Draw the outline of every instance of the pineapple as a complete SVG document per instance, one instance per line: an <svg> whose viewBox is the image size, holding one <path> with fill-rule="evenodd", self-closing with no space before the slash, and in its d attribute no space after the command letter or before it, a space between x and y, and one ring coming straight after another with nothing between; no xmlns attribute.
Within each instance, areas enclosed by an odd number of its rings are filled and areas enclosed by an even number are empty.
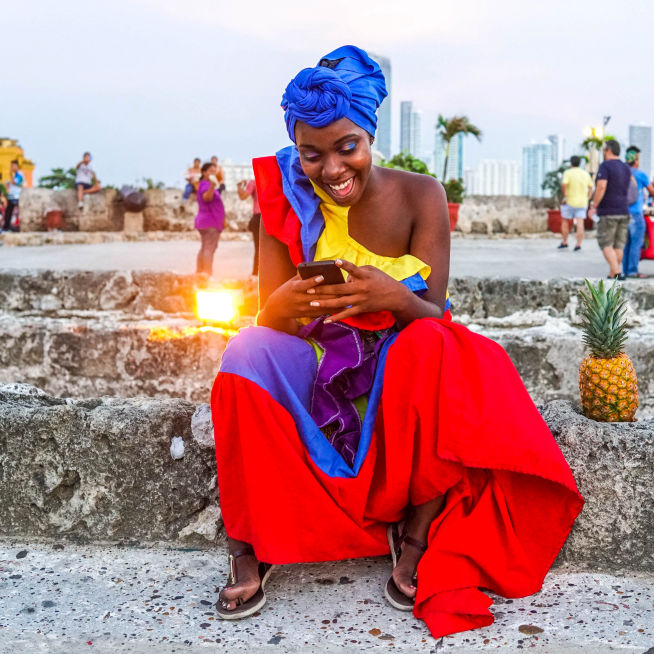
<svg viewBox="0 0 654 654"><path fill-rule="evenodd" d="M610 287L605 287L602 279L596 288L587 280L588 293L581 292L581 312L583 335L583 340L590 350L590 354L582 361L579 374L579 381L582 409L585 416L594 420L604 422L619 422L634 421L638 402L637 379L632 361L624 352L623 347L627 337L625 320L626 302L622 295L622 288L615 283Z"/></svg>

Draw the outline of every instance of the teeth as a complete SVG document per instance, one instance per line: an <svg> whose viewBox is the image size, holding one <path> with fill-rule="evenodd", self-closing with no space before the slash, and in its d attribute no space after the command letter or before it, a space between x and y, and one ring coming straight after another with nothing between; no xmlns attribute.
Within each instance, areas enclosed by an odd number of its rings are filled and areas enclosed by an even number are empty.
<svg viewBox="0 0 654 654"><path fill-rule="evenodd" d="M329 185L331 189L336 190L336 191L345 189L350 184L351 180L352 179L350 179L345 182L339 185Z"/></svg>

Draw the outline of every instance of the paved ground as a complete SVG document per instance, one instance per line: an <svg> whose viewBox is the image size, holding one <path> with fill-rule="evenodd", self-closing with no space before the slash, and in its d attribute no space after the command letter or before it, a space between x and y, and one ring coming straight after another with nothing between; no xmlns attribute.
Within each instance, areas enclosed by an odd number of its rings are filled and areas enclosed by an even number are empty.
<svg viewBox="0 0 654 654"><path fill-rule="evenodd" d="M543 279L555 277L570 277L575 278L604 276L608 270L594 239L589 239L580 252L559 251L555 248L559 241L554 238L522 239L493 239L457 238L452 240L451 272L452 276L516 276L532 279ZM170 241L164 242L110 243L83 245L49 245L37 247L0 247L0 269L8 268L77 269L91 270L144 269L190 273L194 271L198 243L191 241ZM247 276L251 271L252 242L223 242L215 255L214 274L216 278L238 278ZM654 275L654 259L641 262L641 272Z"/></svg>
<svg viewBox="0 0 654 654"><path fill-rule="evenodd" d="M275 570L267 587L268 603L254 618L239 622L224 622L215 617L216 586L224 581L226 558L221 551L177 551L154 549L83 547L66 545L57 550L47 545L0 546L0 654L65 654L111 654L124 652L162 654L201 651L296 652L352 653L361 651L448 652L456 653L486 651L516 652L526 649L553 654L627 652L654 654L654 578L635 576L623 577L559 571L548 575L543 591L527 599L507 600L497 597L492 608L496 620L493 626L436 640L431 637L423 623L386 605L382 592L391 561L384 558L321 564L286 566Z"/></svg>

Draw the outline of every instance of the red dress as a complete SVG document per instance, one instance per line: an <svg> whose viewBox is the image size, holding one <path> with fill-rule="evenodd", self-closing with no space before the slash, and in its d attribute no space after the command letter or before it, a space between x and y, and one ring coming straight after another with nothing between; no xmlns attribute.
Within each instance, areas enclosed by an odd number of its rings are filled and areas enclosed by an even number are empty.
<svg viewBox="0 0 654 654"><path fill-rule="evenodd" d="M371 410L370 436L361 440L358 464L352 469L341 466L328 441L312 426L306 403L315 369L315 350L302 339L264 327L246 328L229 343L211 395L222 514L228 536L251 543L258 559L275 564L333 560L387 554L386 525L404 518L407 508L445 494L444 508L430 527L427 551L419 562L415 616L424 619L434 637L492 624L491 601L481 588L508 597L521 597L538 591L583 505L570 469L506 353L498 344L448 320L420 319L400 331L385 352L378 376L378 401ZM255 162L262 216L268 233L287 243L293 254L292 212L279 198L281 183L274 187L273 158Z"/></svg>

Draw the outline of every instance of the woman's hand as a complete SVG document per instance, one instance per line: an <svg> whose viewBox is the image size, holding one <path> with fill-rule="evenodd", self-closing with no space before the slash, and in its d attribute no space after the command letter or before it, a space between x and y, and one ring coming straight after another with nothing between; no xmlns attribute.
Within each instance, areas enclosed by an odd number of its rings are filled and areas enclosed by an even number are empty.
<svg viewBox="0 0 654 654"><path fill-rule="evenodd" d="M337 260L335 264L348 273L347 283L343 284L309 287L305 292L313 298L311 307L318 311L318 315L331 314L325 322L332 322L363 313L387 310L394 312L401 312L413 294L400 282L373 266L363 266L359 267L347 261Z"/></svg>
<svg viewBox="0 0 654 654"><path fill-rule="evenodd" d="M277 288L268 298L259 316L258 324L272 326L281 321L294 320L298 318L316 318L327 313L320 305L316 305L315 295L318 285L325 279L321 275L307 279L302 279L298 274ZM333 299L339 297L331 293L323 293L320 298Z"/></svg>

